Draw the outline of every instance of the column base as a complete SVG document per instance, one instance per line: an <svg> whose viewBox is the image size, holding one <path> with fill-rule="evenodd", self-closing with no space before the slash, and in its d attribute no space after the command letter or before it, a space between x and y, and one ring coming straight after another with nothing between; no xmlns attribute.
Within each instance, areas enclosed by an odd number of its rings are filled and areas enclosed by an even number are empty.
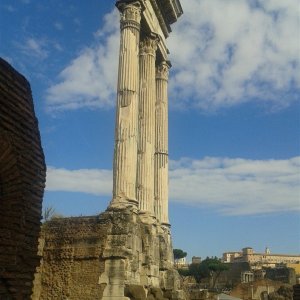
<svg viewBox="0 0 300 300"><path fill-rule="evenodd" d="M117 198L113 198L110 203L108 207L108 211L110 209L125 209L130 207L137 208L138 206L138 201L135 199L129 199L118 197Z"/></svg>

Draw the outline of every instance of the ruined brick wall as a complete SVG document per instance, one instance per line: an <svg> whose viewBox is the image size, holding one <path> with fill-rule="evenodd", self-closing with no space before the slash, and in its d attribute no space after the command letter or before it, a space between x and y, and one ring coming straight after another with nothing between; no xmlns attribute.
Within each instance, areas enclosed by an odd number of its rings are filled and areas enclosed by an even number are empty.
<svg viewBox="0 0 300 300"><path fill-rule="evenodd" d="M34 291L32 299L36 300L41 299L83 299L88 300L97 299L101 299L104 287L98 283L100 275L104 272L104 262L101 258L104 250L107 236L108 224L105 220L95 216L93 217L57 218L45 223L42 228L42 232L40 242L40 253L42 256L41 264L36 275L34 286Z"/></svg>
<svg viewBox="0 0 300 300"><path fill-rule="evenodd" d="M35 116L30 86L27 80L6 62L0 58L0 299L30 299L33 278L35 269L39 262L37 254L38 239L40 228L41 210L46 171L37 120Z"/></svg>

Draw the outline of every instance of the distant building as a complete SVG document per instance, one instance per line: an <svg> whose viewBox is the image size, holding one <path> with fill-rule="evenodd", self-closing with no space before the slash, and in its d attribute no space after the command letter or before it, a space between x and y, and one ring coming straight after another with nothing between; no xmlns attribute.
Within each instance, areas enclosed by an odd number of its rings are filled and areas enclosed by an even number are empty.
<svg viewBox="0 0 300 300"><path fill-rule="evenodd" d="M295 271L293 268L281 267L277 267L275 268L270 268L266 269L266 278L274 281L278 281L294 285L295 283L296 285L296 276Z"/></svg>
<svg viewBox="0 0 300 300"><path fill-rule="evenodd" d="M230 263L234 262L234 259L238 257L242 256L242 252L240 251L238 252L227 252L223 253L223 256L222 261L225 263Z"/></svg>
<svg viewBox="0 0 300 300"><path fill-rule="evenodd" d="M182 258L180 258L175 260L176 265L178 266L182 266L187 264L186 259L186 257Z"/></svg>
<svg viewBox="0 0 300 300"><path fill-rule="evenodd" d="M201 262L201 257L193 256L192 259L192 264L200 264Z"/></svg>
<svg viewBox="0 0 300 300"><path fill-rule="evenodd" d="M228 263L228 270L221 272L220 276L218 278L216 285L217 288L231 287L236 285L242 282L247 282L252 281L251 276L252 275L248 276L245 275L253 274L250 267L249 263L244 262L242 263ZM244 274L244 276L241 275Z"/></svg>
<svg viewBox="0 0 300 300"><path fill-rule="evenodd" d="M258 281L265 279L266 275L266 270L264 269L257 269L253 271L254 273L254 279Z"/></svg>
<svg viewBox="0 0 300 300"><path fill-rule="evenodd" d="M254 270L256 266L257 268L266 267L274 267L279 264L295 264L300 263L300 255L275 254L271 254L270 249L267 247L264 253L255 253L252 247L247 247L242 249L242 251L238 252L227 252L223 253L223 263L229 263L248 262Z"/></svg>
<svg viewBox="0 0 300 300"><path fill-rule="evenodd" d="M295 271L297 277L300 277L300 263L294 264L296 263L288 263L287 262L286 267L291 268L293 268Z"/></svg>
<svg viewBox="0 0 300 300"><path fill-rule="evenodd" d="M255 281L254 280L254 275L253 271L245 271L241 272L241 283L246 283Z"/></svg>

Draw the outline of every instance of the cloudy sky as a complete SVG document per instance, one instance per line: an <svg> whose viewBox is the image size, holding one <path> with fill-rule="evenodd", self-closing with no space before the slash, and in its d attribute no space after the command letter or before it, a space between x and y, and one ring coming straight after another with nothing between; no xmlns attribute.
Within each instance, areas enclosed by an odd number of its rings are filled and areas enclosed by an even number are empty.
<svg viewBox="0 0 300 300"><path fill-rule="evenodd" d="M267 245L274 253L300 253L300 186L300 98L300 3L296 0L181 0L184 14L173 27L168 42L172 67L169 85L170 117L169 123L170 183L170 213L174 247L184 249L189 255L210 256L251 246L260 253ZM27 77L31 84L48 170L44 206L54 206L57 212L66 216L92 215L103 211L111 200L112 180L112 161L119 36L119 16L113 1L95 0L84 1L76 0L1 0L0 5L0 55Z"/></svg>

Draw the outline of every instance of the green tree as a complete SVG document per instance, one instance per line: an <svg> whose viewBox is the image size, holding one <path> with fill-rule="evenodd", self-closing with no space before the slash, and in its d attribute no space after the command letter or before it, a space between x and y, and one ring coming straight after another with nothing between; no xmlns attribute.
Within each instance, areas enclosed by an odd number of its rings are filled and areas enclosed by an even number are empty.
<svg viewBox="0 0 300 300"><path fill-rule="evenodd" d="M190 272L189 269L178 269L179 276L180 275L183 277L190 276Z"/></svg>
<svg viewBox="0 0 300 300"><path fill-rule="evenodd" d="M183 258L187 256L187 253L180 249L173 249L174 258L175 260L178 259L176 260Z"/></svg>
<svg viewBox="0 0 300 300"><path fill-rule="evenodd" d="M173 249L173 253L175 262L178 267L178 260L187 256L187 252L182 251L184 250L178 249Z"/></svg>
<svg viewBox="0 0 300 300"><path fill-rule="evenodd" d="M189 265L189 275L194 277L195 281L199 284L200 283L202 279L207 277L206 271L204 267L201 263L193 263Z"/></svg>
<svg viewBox="0 0 300 300"><path fill-rule="evenodd" d="M223 271L228 270L228 265L225 264L220 261L217 257L211 258L207 258L204 260L199 264L191 264L189 267L189 271L190 275L194 277L197 283L200 283L202 279L207 278L209 278L211 283L211 288L214 288L218 279L220 275Z"/></svg>

